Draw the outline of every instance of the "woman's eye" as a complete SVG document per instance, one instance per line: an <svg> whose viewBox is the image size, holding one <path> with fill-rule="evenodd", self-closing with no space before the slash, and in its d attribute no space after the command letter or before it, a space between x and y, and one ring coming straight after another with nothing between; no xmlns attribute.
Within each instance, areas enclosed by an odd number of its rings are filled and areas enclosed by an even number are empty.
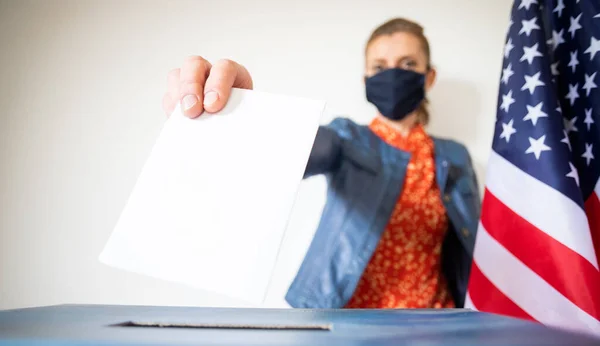
<svg viewBox="0 0 600 346"><path fill-rule="evenodd" d="M416 68L416 62L411 60L410 60L403 62L403 67L408 69L412 69Z"/></svg>
<svg viewBox="0 0 600 346"><path fill-rule="evenodd" d="M374 69L376 72L380 72L384 70L384 67L380 65L378 65L374 67Z"/></svg>

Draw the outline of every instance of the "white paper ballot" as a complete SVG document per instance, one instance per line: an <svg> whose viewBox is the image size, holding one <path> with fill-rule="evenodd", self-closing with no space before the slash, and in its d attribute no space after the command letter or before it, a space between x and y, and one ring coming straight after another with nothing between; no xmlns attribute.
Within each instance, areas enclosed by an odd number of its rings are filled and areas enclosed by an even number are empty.
<svg viewBox="0 0 600 346"><path fill-rule="evenodd" d="M188 285L257 304L264 301L282 240L325 105L325 102L238 89L234 89L227 105L220 113L192 119L185 118L179 109L166 121L113 232L100 256L100 261L110 266L145 275Z"/></svg>

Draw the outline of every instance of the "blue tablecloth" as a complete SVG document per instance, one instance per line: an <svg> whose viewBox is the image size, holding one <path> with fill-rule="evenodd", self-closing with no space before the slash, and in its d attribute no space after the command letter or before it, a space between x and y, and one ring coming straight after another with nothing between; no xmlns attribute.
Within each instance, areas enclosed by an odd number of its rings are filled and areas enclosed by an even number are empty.
<svg viewBox="0 0 600 346"><path fill-rule="evenodd" d="M61 305L45 307L0 311L0 345L281 345L461 345L600 345L600 339L547 328L537 324L501 316L458 309L436 310L360 310L240 309L171 307L82 305ZM297 328L288 330L275 329L282 327ZM272 329L236 329L249 328L273 328Z"/></svg>

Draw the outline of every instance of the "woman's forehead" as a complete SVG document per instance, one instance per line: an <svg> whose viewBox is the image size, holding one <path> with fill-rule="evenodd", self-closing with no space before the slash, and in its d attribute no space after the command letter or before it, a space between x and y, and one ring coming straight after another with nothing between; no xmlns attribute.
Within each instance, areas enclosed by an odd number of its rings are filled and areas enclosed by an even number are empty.
<svg viewBox="0 0 600 346"><path fill-rule="evenodd" d="M422 44L419 38L412 34L403 32L399 32L391 35L384 35L377 38L370 43L366 51L367 59L399 59L403 57L411 56L418 59L421 58L427 59L422 48Z"/></svg>

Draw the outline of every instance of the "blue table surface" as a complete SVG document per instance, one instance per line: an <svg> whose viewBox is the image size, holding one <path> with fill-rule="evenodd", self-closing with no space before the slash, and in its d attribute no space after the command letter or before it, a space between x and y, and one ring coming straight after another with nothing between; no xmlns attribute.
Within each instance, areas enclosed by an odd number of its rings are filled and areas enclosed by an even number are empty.
<svg viewBox="0 0 600 346"><path fill-rule="evenodd" d="M549 328L533 323L496 315L458 309L432 310L316 310L302 309L254 309L130 306L84 305L59 305L43 307L0 311L0 345L283 345L502 345L600 345L600 339ZM331 324L332 330L268 330L126 327L113 325L129 321L159 323L298 325Z"/></svg>

